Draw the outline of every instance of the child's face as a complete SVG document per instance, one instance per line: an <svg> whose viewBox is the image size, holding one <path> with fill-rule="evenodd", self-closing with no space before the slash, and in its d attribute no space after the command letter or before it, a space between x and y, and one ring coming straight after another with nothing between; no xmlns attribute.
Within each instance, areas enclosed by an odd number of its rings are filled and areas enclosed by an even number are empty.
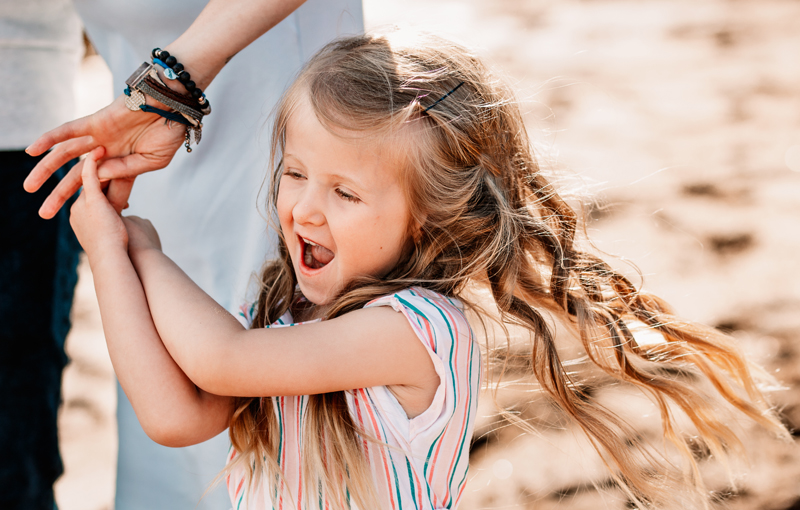
<svg viewBox="0 0 800 510"><path fill-rule="evenodd" d="M382 276L395 266L409 244L408 236L410 220L409 209L400 178L399 158L391 154L384 146L366 141L341 138L331 133L320 123L308 102L304 100L290 117L287 124L282 173L277 202L277 209L281 226L302 293L310 301L318 305L328 305L344 285L356 277L365 275Z"/></svg>

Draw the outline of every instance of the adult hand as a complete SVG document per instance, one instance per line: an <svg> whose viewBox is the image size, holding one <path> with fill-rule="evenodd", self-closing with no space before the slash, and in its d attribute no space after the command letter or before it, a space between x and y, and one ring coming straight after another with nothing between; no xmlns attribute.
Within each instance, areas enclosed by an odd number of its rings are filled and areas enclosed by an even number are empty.
<svg viewBox="0 0 800 510"><path fill-rule="evenodd" d="M64 124L44 134L25 150L29 155L38 156L56 145L54 149L39 162L26 179L23 186L26 191L34 193L59 168L71 159L87 153L100 146L105 147L105 154L99 164L97 173L100 180L127 179L127 183L120 186L112 185L109 198L114 204L125 204L135 177L143 173L165 167L184 141L185 133L183 126L169 125L158 114L131 111L125 105L125 96L120 96L106 107L91 115ZM49 195L39 210L39 215L46 219L52 218L69 198L81 187L85 160L75 165Z"/></svg>

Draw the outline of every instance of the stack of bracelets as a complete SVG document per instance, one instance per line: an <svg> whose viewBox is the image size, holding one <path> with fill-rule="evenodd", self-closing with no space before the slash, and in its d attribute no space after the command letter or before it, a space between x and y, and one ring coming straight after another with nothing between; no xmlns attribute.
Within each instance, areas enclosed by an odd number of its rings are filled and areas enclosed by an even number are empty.
<svg viewBox="0 0 800 510"><path fill-rule="evenodd" d="M133 111L140 111L156 113L169 121L177 122L186 126L185 145L187 152L192 152L191 144L198 144L201 138L203 116L211 113L210 104L202 90L191 80L191 76L177 60L165 50L156 47L152 52L152 63L144 62L125 82L127 86L124 92L127 97L125 101L127 108ZM158 74L156 66L163 67L165 78L180 81L189 93L185 94L177 92L166 86ZM171 111L164 110L147 105L145 96L149 96L173 110Z"/></svg>

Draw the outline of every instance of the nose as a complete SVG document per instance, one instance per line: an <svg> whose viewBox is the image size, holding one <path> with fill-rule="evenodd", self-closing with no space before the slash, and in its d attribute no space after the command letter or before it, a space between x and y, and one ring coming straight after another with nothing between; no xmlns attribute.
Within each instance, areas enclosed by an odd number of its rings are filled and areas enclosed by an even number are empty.
<svg viewBox="0 0 800 510"><path fill-rule="evenodd" d="M293 218L296 223L317 226L325 224L325 214L322 206L324 199L321 192L313 186L308 186L297 196L297 200L292 210Z"/></svg>

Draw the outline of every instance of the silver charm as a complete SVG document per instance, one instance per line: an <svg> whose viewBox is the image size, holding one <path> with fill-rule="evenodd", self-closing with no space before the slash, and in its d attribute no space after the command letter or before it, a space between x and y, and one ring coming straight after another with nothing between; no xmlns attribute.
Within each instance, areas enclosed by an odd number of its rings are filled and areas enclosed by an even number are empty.
<svg viewBox="0 0 800 510"><path fill-rule="evenodd" d="M136 89L130 89L130 95L126 97L125 102L127 108L132 111L139 111L141 106L146 103L146 99L143 93Z"/></svg>

